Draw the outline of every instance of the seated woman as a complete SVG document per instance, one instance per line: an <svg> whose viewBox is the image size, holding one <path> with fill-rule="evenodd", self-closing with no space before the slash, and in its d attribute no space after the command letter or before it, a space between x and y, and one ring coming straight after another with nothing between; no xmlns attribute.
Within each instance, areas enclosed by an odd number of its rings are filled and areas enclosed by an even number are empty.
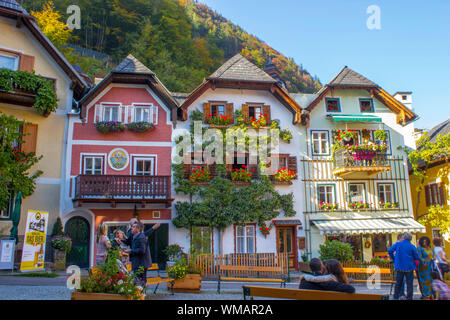
<svg viewBox="0 0 450 320"><path fill-rule="evenodd" d="M342 266L339 261L334 259L329 259L325 264L326 269L329 274L317 276L309 275L304 275L304 279L307 281L317 283L332 281L349 284L348 279L344 271Z"/></svg>

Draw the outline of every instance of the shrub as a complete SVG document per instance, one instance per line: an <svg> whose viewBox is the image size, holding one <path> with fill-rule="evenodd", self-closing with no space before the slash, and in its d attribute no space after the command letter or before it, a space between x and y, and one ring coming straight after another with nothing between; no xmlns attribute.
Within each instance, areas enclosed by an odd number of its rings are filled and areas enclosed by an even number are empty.
<svg viewBox="0 0 450 320"><path fill-rule="evenodd" d="M177 244L173 244L168 246L162 251L165 253L169 260L174 260L180 257L180 256L183 251L181 246Z"/></svg>
<svg viewBox="0 0 450 320"><path fill-rule="evenodd" d="M53 226L52 232L51 235L52 237L56 236L60 236L64 235L63 229L62 222L60 218L61 217L58 217Z"/></svg>
<svg viewBox="0 0 450 320"><path fill-rule="evenodd" d="M326 261L330 259L335 259L341 262L351 261L353 258L353 250L350 244L335 240L331 241L327 241L321 245L319 251L321 261Z"/></svg>
<svg viewBox="0 0 450 320"><path fill-rule="evenodd" d="M70 252L72 243L71 238L67 236L63 236L60 235L56 236L51 240L51 246L55 249L66 252L66 253Z"/></svg>

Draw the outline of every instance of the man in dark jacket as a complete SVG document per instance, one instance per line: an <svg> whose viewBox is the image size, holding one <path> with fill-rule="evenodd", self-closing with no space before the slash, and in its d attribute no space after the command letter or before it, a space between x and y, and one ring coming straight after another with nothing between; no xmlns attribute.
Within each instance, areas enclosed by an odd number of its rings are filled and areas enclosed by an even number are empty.
<svg viewBox="0 0 450 320"><path fill-rule="evenodd" d="M127 250L130 255L130 259L132 266L132 271L134 272L138 271L139 268L143 267L143 272L138 276L138 280L145 286L146 282L146 271L152 264L149 247L148 243L147 236L142 232L144 227L141 222L135 222L132 226L132 235L133 233L131 249Z"/></svg>
<svg viewBox="0 0 450 320"><path fill-rule="evenodd" d="M139 221L137 218L133 217L134 218L131 218L129 223L130 225L130 227L125 236L121 243L123 243L131 248L133 236L132 232L132 228L133 224ZM159 228L160 224L161 223L157 223L144 232L144 233L147 237L154 231Z"/></svg>
<svg viewBox="0 0 450 320"><path fill-rule="evenodd" d="M355 289L353 286L335 281L329 281L317 283L309 282L302 278L299 285L299 289L312 290L335 291L350 293L354 293ZM326 269L321 260L317 258L313 258L310 262L310 266L312 273L312 275L317 276L323 275L325 273Z"/></svg>

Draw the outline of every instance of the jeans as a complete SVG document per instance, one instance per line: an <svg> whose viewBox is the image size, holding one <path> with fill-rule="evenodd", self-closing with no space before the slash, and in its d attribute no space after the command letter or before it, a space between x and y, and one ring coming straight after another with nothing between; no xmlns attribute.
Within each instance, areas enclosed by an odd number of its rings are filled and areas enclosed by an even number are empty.
<svg viewBox="0 0 450 320"><path fill-rule="evenodd" d="M413 298L413 289L414 271L401 271L397 270L396 273L396 282L394 292L394 300L397 300L401 294L404 289L403 290L406 281L406 286L407 292L406 299L408 300L412 300Z"/></svg>

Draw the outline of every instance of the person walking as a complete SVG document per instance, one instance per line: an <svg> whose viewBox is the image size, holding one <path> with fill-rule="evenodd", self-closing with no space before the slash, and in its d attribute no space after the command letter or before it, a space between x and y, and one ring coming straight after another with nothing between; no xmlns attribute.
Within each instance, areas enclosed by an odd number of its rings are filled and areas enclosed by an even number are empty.
<svg viewBox="0 0 450 320"><path fill-rule="evenodd" d="M107 236L107 226L104 224L100 224L97 229L97 235L96 242L97 246L96 259L96 265L100 265L106 261L107 254L107 250L111 248L111 244Z"/></svg>
<svg viewBox="0 0 450 320"><path fill-rule="evenodd" d="M417 249L419 256L418 277L420 289L423 299L431 299L433 295L431 271L433 271L434 257L434 253L431 247L431 242L429 238L424 236L419 239L419 245Z"/></svg>
<svg viewBox="0 0 450 320"><path fill-rule="evenodd" d="M434 252L439 270L440 271L440 275L442 278L442 280L445 280L445 275L448 271L449 273L449 268L450 260L447 259L445 252L442 247L442 239L440 238L434 238L433 240L434 248Z"/></svg>
<svg viewBox="0 0 450 320"><path fill-rule="evenodd" d="M398 301L401 291L402 282L405 281L406 285L407 292L406 299L411 300L413 299L413 288L414 272L416 268L415 260L419 260L419 256L416 248L412 243L411 245L412 235L409 233L404 233L404 240L395 243L388 249L388 253L391 259L394 263L394 269L396 272L396 282L394 292L394 299Z"/></svg>
<svg viewBox="0 0 450 320"><path fill-rule="evenodd" d="M143 270L137 277L139 283L144 286L146 285L146 271L152 264L148 242L147 237L143 232L144 225L140 222L135 222L132 227L132 232L133 236L131 249L128 249L127 252L129 255L132 266L132 271L137 272L142 266Z"/></svg>

